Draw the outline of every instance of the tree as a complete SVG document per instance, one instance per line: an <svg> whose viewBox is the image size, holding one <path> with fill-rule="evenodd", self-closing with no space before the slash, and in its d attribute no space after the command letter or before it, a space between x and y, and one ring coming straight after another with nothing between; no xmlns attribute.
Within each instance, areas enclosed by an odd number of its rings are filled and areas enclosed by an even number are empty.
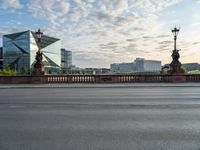
<svg viewBox="0 0 200 150"><path fill-rule="evenodd" d="M10 65L8 63L4 63L4 69L2 70L0 70L0 74L1 76L3 75L6 76L4 75L8 76L12 76L17 74L18 73L14 70L10 69Z"/></svg>

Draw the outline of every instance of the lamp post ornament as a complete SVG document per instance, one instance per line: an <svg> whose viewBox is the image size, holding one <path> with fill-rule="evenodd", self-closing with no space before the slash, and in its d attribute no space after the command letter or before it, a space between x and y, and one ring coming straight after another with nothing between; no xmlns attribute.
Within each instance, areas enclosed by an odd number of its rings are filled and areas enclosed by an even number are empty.
<svg viewBox="0 0 200 150"><path fill-rule="evenodd" d="M42 62L43 56L42 57L43 53L41 51L41 39L43 34L40 30L39 28L37 32L35 32L36 36L36 40L38 47L38 51L37 51L35 59L36 59L36 63L34 64L34 68L33 75L37 76L41 76L44 75L44 67Z"/></svg>

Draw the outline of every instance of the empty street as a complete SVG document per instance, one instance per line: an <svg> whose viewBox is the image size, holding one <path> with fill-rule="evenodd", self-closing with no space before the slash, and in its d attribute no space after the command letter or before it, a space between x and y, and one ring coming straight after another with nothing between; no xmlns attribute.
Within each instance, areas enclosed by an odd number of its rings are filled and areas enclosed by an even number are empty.
<svg viewBox="0 0 200 150"><path fill-rule="evenodd" d="M82 85L0 85L0 150L162 150L200 150L200 86L197 84L122 84Z"/></svg>

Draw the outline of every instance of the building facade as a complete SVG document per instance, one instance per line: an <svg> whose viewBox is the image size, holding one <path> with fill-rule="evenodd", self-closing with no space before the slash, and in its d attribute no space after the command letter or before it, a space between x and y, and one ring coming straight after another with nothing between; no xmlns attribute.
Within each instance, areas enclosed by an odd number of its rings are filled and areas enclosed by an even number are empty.
<svg viewBox="0 0 200 150"><path fill-rule="evenodd" d="M86 68L82 70L82 74L89 75L99 75L106 74L110 74L110 69L106 68Z"/></svg>
<svg viewBox="0 0 200 150"><path fill-rule="evenodd" d="M135 70L135 63L118 63L120 64L113 63L115 64L111 64L110 67L111 71L117 73L133 73Z"/></svg>
<svg viewBox="0 0 200 150"><path fill-rule="evenodd" d="M161 61L153 60L146 60L143 58L136 58L136 60L134 61L136 65L136 72L153 72L157 73L155 72L159 73L160 72L162 67L161 66Z"/></svg>
<svg viewBox="0 0 200 150"><path fill-rule="evenodd" d="M3 49L4 48L0 47L0 70L4 69L3 68Z"/></svg>
<svg viewBox="0 0 200 150"><path fill-rule="evenodd" d="M110 68L111 72L113 72L114 73L119 71L119 64L117 63L112 63L114 64L110 64Z"/></svg>
<svg viewBox="0 0 200 150"><path fill-rule="evenodd" d="M23 32L15 33L13 34L3 35L3 59L4 57L3 65L4 67L8 66L12 69L17 71L19 75L20 74L29 74L32 72L34 63L35 63L36 51L37 53L39 44L37 43L36 36L35 32L29 31L25 31ZM61 65L61 53L60 51L61 47L61 43L60 39L43 35L41 39L40 48L43 53L43 62L46 74L47 73L53 73L57 74L59 72Z"/></svg>
<svg viewBox="0 0 200 150"><path fill-rule="evenodd" d="M115 63L110 65L111 71L111 72L116 73L160 73L161 69L161 61L153 60L146 60L143 58L137 58L133 61L135 62L125 63L121 63L117 64Z"/></svg>
<svg viewBox="0 0 200 150"><path fill-rule="evenodd" d="M61 65L62 73L67 73L71 70L72 64L72 52L68 50L66 50L62 48L61 51Z"/></svg>
<svg viewBox="0 0 200 150"><path fill-rule="evenodd" d="M186 70L187 71L199 70L200 69L200 65L197 63L184 63L186 64L182 64L182 65Z"/></svg>

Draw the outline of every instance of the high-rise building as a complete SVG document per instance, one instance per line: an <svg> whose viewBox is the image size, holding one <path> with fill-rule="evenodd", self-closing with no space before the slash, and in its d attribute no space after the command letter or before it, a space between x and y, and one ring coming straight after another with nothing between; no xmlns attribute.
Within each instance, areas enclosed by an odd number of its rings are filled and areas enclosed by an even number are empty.
<svg viewBox="0 0 200 150"><path fill-rule="evenodd" d="M23 32L15 33L13 34L3 35L3 57L4 59L3 66L9 65L10 68L15 70L20 74L30 74L33 68L35 61L36 52L38 51L38 45L35 32L29 31L25 31ZM61 47L61 43L60 39L43 35L41 39L40 48L43 53L43 62L46 73L58 73L60 69L61 65L61 53L60 51Z"/></svg>
<svg viewBox="0 0 200 150"><path fill-rule="evenodd" d="M71 69L72 65L72 52L68 50L66 50L62 48L61 51L61 68L63 73L66 73Z"/></svg>
<svg viewBox="0 0 200 150"><path fill-rule="evenodd" d="M4 48L0 47L0 70L4 69L3 68L3 49Z"/></svg>

